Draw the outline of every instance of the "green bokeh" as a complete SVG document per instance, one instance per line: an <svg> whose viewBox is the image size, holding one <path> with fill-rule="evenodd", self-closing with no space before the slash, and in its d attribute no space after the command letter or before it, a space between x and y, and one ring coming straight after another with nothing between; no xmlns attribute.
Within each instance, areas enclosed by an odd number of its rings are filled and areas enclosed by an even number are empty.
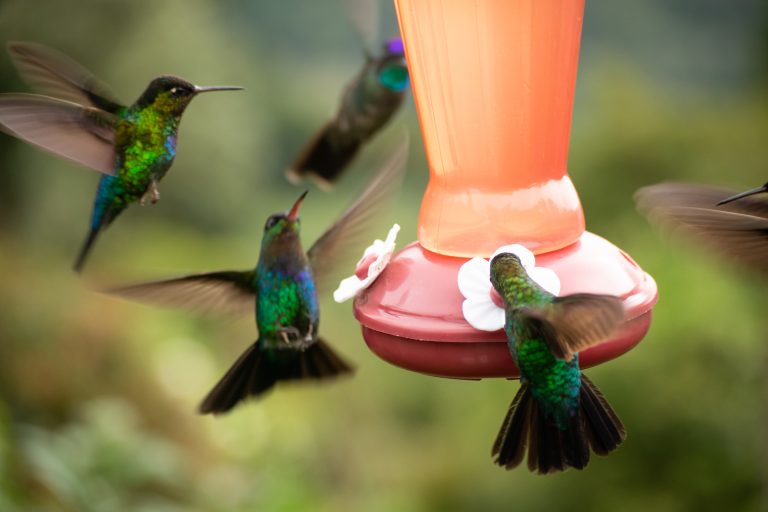
<svg viewBox="0 0 768 512"><path fill-rule="evenodd" d="M766 508L768 394L765 284L685 241L661 236L633 209L632 194L640 186L664 180L696 181L745 188L764 182L768 150L768 16L760 2L588 0L568 168L582 200L589 228L627 250L658 282L661 295L648 338L627 356L589 371L624 420L630 437L610 458L595 458L586 471L538 478L521 469L508 473L491 464L490 447L517 384L503 380L457 381L412 374L379 361L365 347L348 305L323 304L323 334L359 367L355 378L320 387L284 387L264 400L217 419L195 415L195 404L255 335L251 319L232 321L135 305L92 292L68 270L85 232L97 176L2 136L0 146L0 511L317 511L602 510L611 511L759 510ZM5 0L0 3L0 32L3 38L39 41L63 49L111 84L121 97L132 101L155 74L174 73L201 84L240 84L248 91L197 98L183 120L176 163L162 185L162 201L153 207L129 209L101 238L90 261L90 280L103 283L254 265L266 215L289 207L297 192L280 174L302 143L333 110L342 87L360 63L362 53L338 3L310 0L164 0ZM415 238L417 209L428 174L412 100L332 195L313 189L303 208L304 241L310 242L336 217L370 174L366 172L405 126L414 135L408 176L396 210L401 243ZM26 91L6 57L0 55L0 91ZM382 20L385 36L397 30L391 11Z"/></svg>

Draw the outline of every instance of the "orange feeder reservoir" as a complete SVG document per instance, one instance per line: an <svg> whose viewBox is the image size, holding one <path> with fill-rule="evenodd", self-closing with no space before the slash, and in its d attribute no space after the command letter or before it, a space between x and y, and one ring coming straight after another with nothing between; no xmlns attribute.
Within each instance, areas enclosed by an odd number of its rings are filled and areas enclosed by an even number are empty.
<svg viewBox="0 0 768 512"><path fill-rule="evenodd" d="M567 155L584 4L581 0L395 0L431 175L420 210L418 240L397 253L379 278L356 298L354 310L369 348L384 360L404 368L433 375L458 378L515 377L520 376L509 353L503 330L491 332L477 330L468 324L462 312L463 297L457 285L458 269L471 257L487 258L502 245L521 244L536 253L536 265L554 270L561 282L560 295L583 292L615 295L623 299L627 320L613 338L580 353L580 366L588 367L616 357L634 347L648 330L657 296L656 283L625 253L606 240L584 230L584 218L578 195L567 173Z"/></svg>

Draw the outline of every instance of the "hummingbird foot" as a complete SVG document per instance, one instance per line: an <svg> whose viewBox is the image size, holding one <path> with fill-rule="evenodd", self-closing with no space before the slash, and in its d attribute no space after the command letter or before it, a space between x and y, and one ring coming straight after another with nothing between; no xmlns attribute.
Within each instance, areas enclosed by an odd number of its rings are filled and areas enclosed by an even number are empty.
<svg viewBox="0 0 768 512"><path fill-rule="evenodd" d="M312 345L315 341L313 335L313 328L310 324L309 332L303 336L297 327L288 326L281 328L278 332L284 344L276 348L280 348L303 351Z"/></svg>
<svg viewBox="0 0 768 512"><path fill-rule="evenodd" d="M287 327L283 327L278 331L284 343L289 346L293 345L301 339L301 333L296 327L288 326Z"/></svg>
<svg viewBox="0 0 768 512"><path fill-rule="evenodd" d="M149 187L145 193L140 200L140 205L145 206L148 200L152 204L156 204L160 199L160 193L158 187L157 181L152 181Z"/></svg>

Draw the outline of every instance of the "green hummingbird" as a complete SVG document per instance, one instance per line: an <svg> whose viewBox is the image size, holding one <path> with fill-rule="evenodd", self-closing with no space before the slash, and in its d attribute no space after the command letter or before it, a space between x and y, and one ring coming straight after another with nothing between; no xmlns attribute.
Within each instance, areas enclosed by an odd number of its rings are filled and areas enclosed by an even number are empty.
<svg viewBox="0 0 768 512"><path fill-rule="evenodd" d="M338 269L352 268L368 224L377 219L377 214L399 187L407 154L407 144L403 143L385 163L363 193L329 229L305 253L299 239L300 225L298 210L307 193L303 193L288 212L271 215L265 223L258 262L254 270L214 272L124 287L112 290L116 295L163 305L244 312L255 310L258 338L237 360L201 403L199 412L218 414L227 412L248 397L259 397L280 381L327 379L350 373L353 368L319 336L319 313L318 295L323 297L336 286Z"/></svg>
<svg viewBox="0 0 768 512"><path fill-rule="evenodd" d="M678 229L691 234L708 247L764 275L768 275L768 200L764 197L754 197L768 191L768 184L737 194L727 189L692 183L662 183L642 188L635 193L635 200L639 210L651 220L667 228Z"/></svg>
<svg viewBox="0 0 768 512"><path fill-rule="evenodd" d="M530 278L516 255L502 252L491 260L491 283L503 300L505 307L505 328L510 352L520 371L521 386L510 406L492 450L496 464L510 469L520 464L528 446L528 467L532 471L544 474L561 471L569 467L583 469L588 464L590 449L597 454L606 455L618 447L626 437L623 425L600 391L579 369L578 352L608 338L624 319L623 305L618 297L582 293L558 297L546 291Z"/></svg>
<svg viewBox="0 0 768 512"><path fill-rule="evenodd" d="M136 102L127 107L117 99L108 86L66 55L40 44L25 42L9 42L8 51L22 78L33 87L48 95L18 94L0 94L0 129L41 149L102 173L93 207L89 232L74 266L75 271L80 272L97 235L111 223L128 205L136 201L156 203L159 199L158 184L170 167L176 154L177 135L181 116L192 99L202 92L243 89L235 86L199 87L175 76L161 76L152 80Z"/></svg>
<svg viewBox="0 0 768 512"><path fill-rule="evenodd" d="M362 147L382 129L402 105L409 82L408 70L406 65L403 44L401 38L394 38L385 42L381 53L374 55L366 49L363 67L345 87L336 115L328 122L309 140L286 172L287 179L292 183L299 183L306 175L324 189L329 189L351 162ZM376 2L360 0L348 0L347 12L361 39L364 49L373 38L378 20Z"/></svg>

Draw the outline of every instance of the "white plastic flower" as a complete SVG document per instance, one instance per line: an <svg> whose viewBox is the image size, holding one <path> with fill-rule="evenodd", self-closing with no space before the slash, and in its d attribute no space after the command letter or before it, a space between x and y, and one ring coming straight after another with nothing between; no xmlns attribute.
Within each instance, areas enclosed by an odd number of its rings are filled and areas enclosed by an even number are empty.
<svg viewBox="0 0 768 512"><path fill-rule="evenodd" d="M400 229L399 224L394 224L384 241L377 239L365 251L362 257L357 264L354 275L342 280L333 294L334 299L338 304L354 297L361 291L368 287L378 277L388 264L394 251L396 243L396 236Z"/></svg>
<svg viewBox="0 0 768 512"><path fill-rule="evenodd" d="M491 284L490 277L490 261L482 258L472 258L462 265L459 271L457 279L459 290L465 299L462 305L462 310L464 317L469 324L476 329L486 331L494 331L504 328L505 312L502 300ZM535 266L535 256L531 251L519 244L514 244L501 247L494 252L490 259L501 253L512 253L518 257L529 276L543 288L554 295L558 295L560 291L560 281L556 273L550 269Z"/></svg>

